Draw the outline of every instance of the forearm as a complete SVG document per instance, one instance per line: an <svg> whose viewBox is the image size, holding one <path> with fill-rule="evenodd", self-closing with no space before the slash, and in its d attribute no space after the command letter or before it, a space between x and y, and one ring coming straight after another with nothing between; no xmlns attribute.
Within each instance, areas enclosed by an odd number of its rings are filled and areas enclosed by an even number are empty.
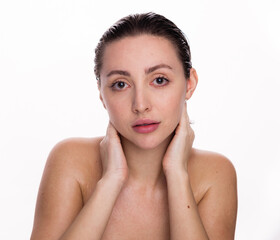
<svg viewBox="0 0 280 240"><path fill-rule="evenodd" d="M168 196L169 208L170 222L171 240L180 240L185 239L200 240L209 239L205 230L202 222L200 218L198 210L193 194L189 180L189 177L187 173L183 171L179 172L171 173L167 175Z"/></svg>
<svg viewBox="0 0 280 240"><path fill-rule="evenodd" d="M100 240L104 232L116 200L121 190L123 184L121 181L110 179L105 179L100 180L97 184L96 188L91 197L81 211L72 224L63 235L59 240L81 239L85 240L89 239Z"/></svg>

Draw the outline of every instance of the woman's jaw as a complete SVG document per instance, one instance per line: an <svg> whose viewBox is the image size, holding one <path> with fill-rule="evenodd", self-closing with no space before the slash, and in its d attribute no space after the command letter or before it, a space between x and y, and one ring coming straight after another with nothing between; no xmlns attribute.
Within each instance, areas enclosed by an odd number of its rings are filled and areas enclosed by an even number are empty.
<svg viewBox="0 0 280 240"><path fill-rule="evenodd" d="M150 152L156 151L160 151L161 149L165 152L166 149L172 138L174 134L174 130L173 132L163 139L160 140L155 137L151 136L149 137L145 136L144 138L136 138L134 139L128 138L120 134L120 137L124 150L132 150L137 154L136 150L137 151L139 152L143 151L147 153Z"/></svg>

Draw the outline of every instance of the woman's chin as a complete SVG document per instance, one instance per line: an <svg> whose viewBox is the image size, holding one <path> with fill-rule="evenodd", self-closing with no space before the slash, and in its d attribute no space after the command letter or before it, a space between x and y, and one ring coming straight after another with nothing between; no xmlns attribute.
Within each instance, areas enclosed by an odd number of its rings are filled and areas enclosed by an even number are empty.
<svg viewBox="0 0 280 240"><path fill-rule="evenodd" d="M169 143L172 136L169 135L167 138L159 139L160 138L151 137L147 137L138 139L136 138L132 139L128 139L124 137L122 137L122 140L123 144L127 144L132 145L137 148L139 148L145 150L151 150L155 149L159 147L164 147L166 148Z"/></svg>
<svg viewBox="0 0 280 240"><path fill-rule="evenodd" d="M157 142L152 142L147 141L143 142L135 142L134 145L141 149L146 150L151 150L157 148L160 144Z"/></svg>

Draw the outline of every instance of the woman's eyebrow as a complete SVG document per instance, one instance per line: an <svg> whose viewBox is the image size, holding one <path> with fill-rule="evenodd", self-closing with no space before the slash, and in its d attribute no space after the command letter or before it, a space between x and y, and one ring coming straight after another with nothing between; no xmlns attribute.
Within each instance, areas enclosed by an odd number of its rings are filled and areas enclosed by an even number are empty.
<svg viewBox="0 0 280 240"><path fill-rule="evenodd" d="M117 74L117 75L130 76L130 73L126 71L122 70L114 70L110 71L107 75L107 77L110 77L112 75Z"/></svg>
<svg viewBox="0 0 280 240"><path fill-rule="evenodd" d="M145 69L145 74L148 74L153 72L157 70L157 69L164 68L171 69L172 71L172 67L166 64L159 64L152 67L148 67L150 68ZM130 73L126 71L122 70L114 70L110 71L107 75L107 77L109 77L116 74L117 75L128 76L129 78L130 74Z"/></svg>
<svg viewBox="0 0 280 240"><path fill-rule="evenodd" d="M161 68L165 68L173 70L172 69L172 67L166 64L159 64L157 65L156 65L145 70L146 75L147 74L151 73L156 70Z"/></svg>

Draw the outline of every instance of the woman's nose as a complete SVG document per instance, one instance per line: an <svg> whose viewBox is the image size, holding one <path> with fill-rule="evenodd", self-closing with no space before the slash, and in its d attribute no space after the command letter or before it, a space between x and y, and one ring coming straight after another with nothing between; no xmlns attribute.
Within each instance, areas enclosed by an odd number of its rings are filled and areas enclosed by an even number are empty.
<svg viewBox="0 0 280 240"><path fill-rule="evenodd" d="M151 105L149 96L148 92L143 89L134 91L134 93L132 107L132 111L135 113L142 113L147 112L151 110Z"/></svg>

